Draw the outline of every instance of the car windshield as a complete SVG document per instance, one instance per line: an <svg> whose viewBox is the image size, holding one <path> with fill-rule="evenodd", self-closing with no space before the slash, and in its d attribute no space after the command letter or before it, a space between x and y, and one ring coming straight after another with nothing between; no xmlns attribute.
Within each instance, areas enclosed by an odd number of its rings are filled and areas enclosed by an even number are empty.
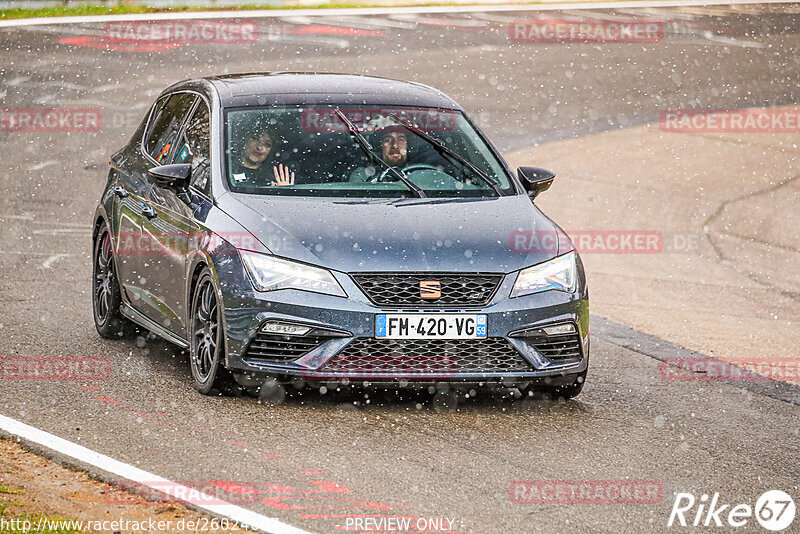
<svg viewBox="0 0 800 534"><path fill-rule="evenodd" d="M253 194L354 197L491 197L516 193L507 172L474 128L460 111L445 109L380 106L292 106L253 108L228 110L225 115L225 136L227 176L232 191ZM362 138L349 129L353 124Z"/></svg>

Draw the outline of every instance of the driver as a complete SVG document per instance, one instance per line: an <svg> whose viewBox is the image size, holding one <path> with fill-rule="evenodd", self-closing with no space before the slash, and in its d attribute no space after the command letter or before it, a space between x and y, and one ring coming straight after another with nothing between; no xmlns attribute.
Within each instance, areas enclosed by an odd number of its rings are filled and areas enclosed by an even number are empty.
<svg viewBox="0 0 800 534"><path fill-rule="evenodd" d="M407 131L400 126L395 125L382 128L373 134L373 139L377 140L380 147L380 152L381 158L394 168L403 173L403 168L407 165L408 155L408 144ZM352 182L377 182L382 174L386 174L382 168L368 167L361 167L354 170L351 174L349 180Z"/></svg>

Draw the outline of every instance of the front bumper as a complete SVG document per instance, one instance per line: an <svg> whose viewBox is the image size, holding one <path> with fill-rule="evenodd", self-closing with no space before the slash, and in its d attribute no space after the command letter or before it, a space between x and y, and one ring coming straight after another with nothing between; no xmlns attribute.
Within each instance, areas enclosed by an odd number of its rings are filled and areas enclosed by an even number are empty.
<svg viewBox="0 0 800 534"><path fill-rule="evenodd" d="M450 382L469 384L513 384L543 382L556 385L573 379L574 375L587 370L589 351L589 324L588 295L582 275L576 292L549 291L512 299L508 298L516 274L506 275L492 299L486 306L463 308L388 308L372 304L347 274L333 273L349 297L344 298L293 290L256 292L247 280L222 286L226 340L226 366L244 382L268 375L313 382L330 382L343 384L364 382L405 385ZM505 357L516 357L518 362L506 368L461 365L459 359L447 357L452 345L441 351L447 364L431 364L436 347L426 347L424 362L414 353L404 360L403 341L394 342L389 366L378 355L381 351L374 334L376 313L442 313L487 314L487 336L494 350L499 348ZM317 328L313 333L318 335L332 330L336 333L296 358L285 359L255 358L249 349L266 321L298 323ZM575 357L560 360L549 358L525 337L516 337L515 333L568 322L575 326L579 349ZM334 365L337 355L352 354L356 346L360 347L359 356L361 365ZM482 355L481 344L476 342L474 351L461 345L461 354ZM370 346L375 346L374 363L370 363ZM301 341L310 347L314 343L307 339Z"/></svg>

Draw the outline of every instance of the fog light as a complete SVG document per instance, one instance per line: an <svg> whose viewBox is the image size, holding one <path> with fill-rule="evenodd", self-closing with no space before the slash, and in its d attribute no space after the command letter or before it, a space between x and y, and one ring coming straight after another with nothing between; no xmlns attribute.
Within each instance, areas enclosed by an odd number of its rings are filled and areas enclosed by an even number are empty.
<svg viewBox="0 0 800 534"><path fill-rule="evenodd" d="M575 333L575 329L574 325L570 323L554 326L551 326L543 328L544 332L548 335L560 335L572 333Z"/></svg>
<svg viewBox="0 0 800 534"><path fill-rule="evenodd" d="M310 331L312 327L276 322L266 322L261 327L260 331L264 333L286 335L295 335L299 336L304 335Z"/></svg>

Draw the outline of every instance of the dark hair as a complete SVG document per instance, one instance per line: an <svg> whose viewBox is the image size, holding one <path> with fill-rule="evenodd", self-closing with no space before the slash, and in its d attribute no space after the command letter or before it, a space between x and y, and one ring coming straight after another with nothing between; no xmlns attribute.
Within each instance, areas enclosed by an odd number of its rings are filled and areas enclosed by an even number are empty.
<svg viewBox="0 0 800 534"><path fill-rule="evenodd" d="M270 125L259 122L253 124L245 125L242 129L239 139L246 141L252 139L258 139L267 133L274 144L277 139L275 132Z"/></svg>
<svg viewBox="0 0 800 534"><path fill-rule="evenodd" d="M270 154L274 157L279 140L275 131L265 118L245 120L233 125L232 129L233 133L230 145L233 159L240 161L244 158L244 149L247 140L254 139L258 139L265 134L268 134L273 143L273 149Z"/></svg>
<svg viewBox="0 0 800 534"><path fill-rule="evenodd" d="M378 142L382 141L385 136L391 133L407 133L407 129L399 125L387 125L381 127L374 130L371 135L374 140Z"/></svg>

